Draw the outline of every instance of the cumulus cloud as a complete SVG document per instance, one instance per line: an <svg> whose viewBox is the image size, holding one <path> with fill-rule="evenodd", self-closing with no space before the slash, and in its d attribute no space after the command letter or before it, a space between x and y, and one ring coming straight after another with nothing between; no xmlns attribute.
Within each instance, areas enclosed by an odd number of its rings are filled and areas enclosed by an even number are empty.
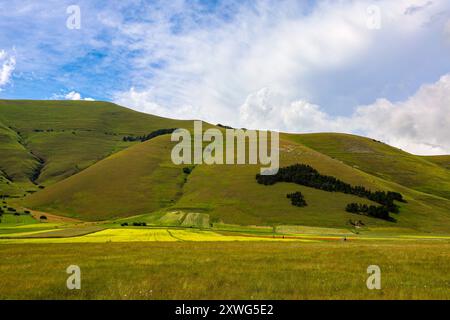
<svg viewBox="0 0 450 320"><path fill-rule="evenodd" d="M94 101L94 99L92 98L82 98L80 93L73 91L72 91L68 93L63 97L67 100L79 100Z"/></svg>
<svg viewBox="0 0 450 320"><path fill-rule="evenodd" d="M281 94L274 92L266 87L254 93L249 95L244 103L240 108L240 122L242 126L246 126L255 129L265 129L294 132L313 132L326 130L331 131L338 131L341 129L339 120L332 117L323 111L318 105L312 104L304 100L297 100L292 102L286 101Z"/></svg>
<svg viewBox="0 0 450 320"><path fill-rule="evenodd" d="M60 99L69 100L79 100L92 101L96 101L92 98L88 98L90 97L83 98L80 93L79 93L75 91L71 91L65 94L54 94L52 97L52 99L56 100Z"/></svg>
<svg viewBox="0 0 450 320"><path fill-rule="evenodd" d="M118 29L116 43L125 45L138 55L132 59L131 72L141 91L151 91L154 103L171 108L184 105L197 105L200 112L211 115L205 120L224 119L235 124L237 112L229 112L242 104L249 94L267 87L281 93L292 100L302 97L316 101L330 100L340 82L349 82L348 87L358 84L367 85L356 79L337 75L348 67L350 72L379 87L386 85L386 78L380 81L374 72L396 73L395 66L386 62L401 51L410 56L412 46L418 43L426 31L432 33L434 27L425 28L432 16L448 6L445 1L436 1L431 4L423 0L416 2L414 14L408 14L411 10L411 2L406 0L390 1L376 1L381 13L381 29L376 31L367 28L367 9L374 1L320 1L309 8L306 2L290 1L258 1L245 5L220 8L224 14L213 13L199 17L197 7L180 1L165 8L148 8L144 21L113 19ZM358 92L368 92L367 87L359 90L347 90L346 94L359 96ZM331 91L327 99L324 90Z"/></svg>
<svg viewBox="0 0 450 320"><path fill-rule="evenodd" d="M0 87L5 85L10 82L10 79L14 70L16 65L16 61L15 57L10 55L4 50L0 50Z"/></svg>
<svg viewBox="0 0 450 320"><path fill-rule="evenodd" d="M352 115L346 117L330 115L316 105L300 100L287 103L268 89L264 89L248 96L245 103L240 107L240 115L242 123L249 123L252 128L260 129L267 128L276 130L281 128L289 132L316 132L327 131L357 133L381 140L387 143L416 154L450 154L450 92L450 74L442 76L436 83L424 85L413 95L404 101L392 102L386 99L379 99L372 104L357 107Z"/></svg>
<svg viewBox="0 0 450 320"><path fill-rule="evenodd" d="M399 102L392 102L386 99L379 99L372 105L358 107L351 120L353 127L363 130L369 136L380 139L406 150L419 154L450 154L450 73L441 77L436 83L432 84L423 85L415 94L405 101Z"/></svg>
<svg viewBox="0 0 450 320"><path fill-rule="evenodd" d="M147 113L164 117L179 119L193 119L197 117L196 119L204 119L199 109L190 105L185 105L175 108L168 108L160 105L154 102L155 98L151 91L146 90L140 91L132 87L129 91L118 93L114 96L114 100L117 104L127 106L141 112Z"/></svg>

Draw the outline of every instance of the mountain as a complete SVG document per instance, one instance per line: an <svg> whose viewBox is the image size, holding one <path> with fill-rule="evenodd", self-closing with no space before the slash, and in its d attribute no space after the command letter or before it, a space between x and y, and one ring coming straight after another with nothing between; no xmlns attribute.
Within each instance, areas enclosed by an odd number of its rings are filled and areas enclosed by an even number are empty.
<svg viewBox="0 0 450 320"><path fill-rule="evenodd" d="M106 220L143 214L158 215L175 211L208 214L210 221L244 225L263 225L292 224L329 227L346 227L349 220L363 220L368 227L443 232L450 230L450 172L445 166L446 159L416 156L371 139L352 135L331 133L311 134L280 134L280 155L281 167L297 163L309 164L323 174L335 177L353 185L360 185L372 190L396 191L402 194L407 202L399 203L400 214L392 214L398 222L392 222L345 212L347 203L355 202L377 205L372 201L349 194L323 191L291 183L279 183L269 186L258 184L255 177L259 170L258 165L195 165L190 173L183 169L187 166L172 164L170 153L175 143L170 141L170 134L164 134L145 141L124 141L124 137L144 136L161 129L180 128L192 129L192 121L173 120L140 113L107 102L69 101L4 101L0 102L0 193L22 197L14 200L26 207L87 220ZM292 205L285 195L300 190L309 205L301 208ZM206 123L204 128L213 127Z"/></svg>

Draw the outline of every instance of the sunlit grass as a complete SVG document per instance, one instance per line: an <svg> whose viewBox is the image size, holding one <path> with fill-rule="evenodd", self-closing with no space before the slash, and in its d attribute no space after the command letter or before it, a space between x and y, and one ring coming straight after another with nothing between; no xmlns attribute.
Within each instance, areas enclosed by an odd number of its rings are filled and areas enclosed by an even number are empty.
<svg viewBox="0 0 450 320"><path fill-rule="evenodd" d="M0 245L0 299L450 299L450 243L424 241L396 242L371 242L357 243L347 242L307 243L295 242L166 242L147 241L147 242L47 244ZM67 290L65 285L67 277L66 268L73 263L81 267L82 290ZM381 268L381 290L367 290L367 266L376 264Z"/></svg>

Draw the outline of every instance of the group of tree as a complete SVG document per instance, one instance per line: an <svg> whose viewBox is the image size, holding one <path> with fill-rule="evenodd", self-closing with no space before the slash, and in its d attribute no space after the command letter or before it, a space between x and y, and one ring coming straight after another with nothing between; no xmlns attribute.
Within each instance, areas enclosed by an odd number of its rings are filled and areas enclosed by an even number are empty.
<svg viewBox="0 0 450 320"><path fill-rule="evenodd" d="M131 225L134 226L147 226L147 223L145 222L132 222ZM125 222L121 223L121 226L129 226L129 223L128 222Z"/></svg>
<svg viewBox="0 0 450 320"><path fill-rule="evenodd" d="M263 175L257 174L256 179L258 183L266 185L272 185L278 182L290 182L325 191L332 192L341 192L346 194L350 194L369 199L370 200L378 203L384 208L371 211L375 216L384 216L384 211L398 213L400 208L393 202L396 201L405 202L401 194L397 192L385 191L377 191L373 192L367 189L363 186L353 186L334 177L320 174L316 169L308 165L302 164L296 164L286 167L280 168L276 175Z"/></svg>
<svg viewBox="0 0 450 320"><path fill-rule="evenodd" d="M306 206L307 204L302 193L300 192L296 192L288 194L287 193L287 198L290 199L291 199L291 204L295 206L302 207Z"/></svg>
<svg viewBox="0 0 450 320"><path fill-rule="evenodd" d="M164 134L169 134L173 133L176 129L177 128L171 128L169 129L159 129L152 132L146 135L138 136L125 136L123 137L123 141L127 142L131 142L138 141L143 142Z"/></svg>
<svg viewBox="0 0 450 320"><path fill-rule="evenodd" d="M388 221L394 222L397 220L389 215L389 211L387 207L383 205L378 206L372 205L353 203L351 203L346 206L346 211L352 213L364 215L373 217L381 219Z"/></svg>

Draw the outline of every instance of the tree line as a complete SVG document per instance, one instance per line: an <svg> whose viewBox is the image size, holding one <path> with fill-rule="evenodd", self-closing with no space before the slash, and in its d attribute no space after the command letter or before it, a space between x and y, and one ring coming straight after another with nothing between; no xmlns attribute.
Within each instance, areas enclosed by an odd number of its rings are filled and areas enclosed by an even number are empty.
<svg viewBox="0 0 450 320"><path fill-rule="evenodd" d="M401 194L397 192L387 191L377 191L373 192L367 189L363 186L353 186L334 177L320 174L316 169L308 165L302 164L297 164L280 168L277 174L273 175L263 175L257 174L256 179L258 183L266 185L272 185L278 182L290 182L325 191L332 192L340 192L355 195L379 203L381 206L370 209L371 215L380 218L388 219L385 213L386 211L389 216L389 212L398 213L400 208L393 201L406 202Z"/></svg>
<svg viewBox="0 0 450 320"><path fill-rule="evenodd" d="M371 205L354 203L351 203L346 206L346 211L352 213L358 214L365 215L381 219L394 222L397 220L389 215L389 211L387 207L382 205L380 206Z"/></svg>
<svg viewBox="0 0 450 320"><path fill-rule="evenodd" d="M131 142L138 141L143 142L149 140L158 136L166 134L170 134L174 132L177 128L172 128L168 129L159 129L152 132L146 135L138 136L125 136L123 137L123 141L127 142Z"/></svg>

